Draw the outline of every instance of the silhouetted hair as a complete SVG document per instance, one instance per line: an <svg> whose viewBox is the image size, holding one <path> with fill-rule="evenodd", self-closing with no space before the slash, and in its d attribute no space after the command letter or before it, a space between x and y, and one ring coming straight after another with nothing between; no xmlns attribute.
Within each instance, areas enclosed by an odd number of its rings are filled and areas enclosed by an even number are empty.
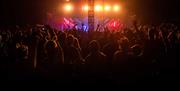
<svg viewBox="0 0 180 91"><path fill-rule="evenodd" d="M88 48L93 52L100 50L100 45L98 41L97 40L93 40L89 43Z"/></svg>

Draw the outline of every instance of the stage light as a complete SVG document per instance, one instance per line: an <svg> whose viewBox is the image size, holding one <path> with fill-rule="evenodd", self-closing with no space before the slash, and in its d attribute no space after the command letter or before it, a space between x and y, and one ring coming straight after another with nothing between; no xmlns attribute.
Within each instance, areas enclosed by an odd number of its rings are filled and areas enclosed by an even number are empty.
<svg viewBox="0 0 180 91"><path fill-rule="evenodd" d="M84 11L88 11L89 8L88 5L84 5L86 6L83 6L83 9Z"/></svg>
<svg viewBox="0 0 180 91"><path fill-rule="evenodd" d="M119 5L115 5L113 8L114 11L117 12L121 10L121 7Z"/></svg>
<svg viewBox="0 0 180 91"><path fill-rule="evenodd" d="M116 25L116 22L113 22L113 27L116 27L117 23Z"/></svg>
<svg viewBox="0 0 180 91"><path fill-rule="evenodd" d="M69 4L66 4L64 8L65 11L67 12L71 12L73 10L73 6Z"/></svg>
<svg viewBox="0 0 180 91"><path fill-rule="evenodd" d="M95 6L95 11L100 12L98 11L102 11L103 7L102 9L102 6L98 5Z"/></svg>
<svg viewBox="0 0 180 91"><path fill-rule="evenodd" d="M104 7L105 12L106 11L110 11L111 10L111 6L107 5Z"/></svg>

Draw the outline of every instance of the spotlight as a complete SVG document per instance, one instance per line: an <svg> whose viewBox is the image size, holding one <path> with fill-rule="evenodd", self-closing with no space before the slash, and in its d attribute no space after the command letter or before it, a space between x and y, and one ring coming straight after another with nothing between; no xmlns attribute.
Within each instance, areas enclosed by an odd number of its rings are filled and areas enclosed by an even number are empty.
<svg viewBox="0 0 180 91"><path fill-rule="evenodd" d="M67 12L71 12L73 10L73 6L69 4L68 4L64 6L64 10Z"/></svg>
<svg viewBox="0 0 180 91"><path fill-rule="evenodd" d="M104 7L105 12L106 11L110 11L111 10L111 6L107 5Z"/></svg>
<svg viewBox="0 0 180 91"><path fill-rule="evenodd" d="M84 11L88 11L89 10L89 6L88 5L84 5L86 6L82 6L84 7L82 8Z"/></svg>
<svg viewBox="0 0 180 91"><path fill-rule="evenodd" d="M95 11L100 12L98 11L102 11L102 6L98 5L95 6Z"/></svg>
<svg viewBox="0 0 180 91"><path fill-rule="evenodd" d="M117 5L116 4L113 8L114 11L117 12L121 10L121 7Z"/></svg>

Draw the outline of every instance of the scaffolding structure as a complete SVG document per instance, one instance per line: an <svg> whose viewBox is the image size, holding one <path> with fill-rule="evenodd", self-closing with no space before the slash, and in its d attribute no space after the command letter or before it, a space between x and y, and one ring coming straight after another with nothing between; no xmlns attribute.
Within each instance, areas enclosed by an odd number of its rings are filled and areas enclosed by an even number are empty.
<svg viewBox="0 0 180 91"><path fill-rule="evenodd" d="M94 31L94 21L95 23L94 18L95 17L94 10L94 0L88 0L88 4L89 8L88 13L88 21L89 31Z"/></svg>

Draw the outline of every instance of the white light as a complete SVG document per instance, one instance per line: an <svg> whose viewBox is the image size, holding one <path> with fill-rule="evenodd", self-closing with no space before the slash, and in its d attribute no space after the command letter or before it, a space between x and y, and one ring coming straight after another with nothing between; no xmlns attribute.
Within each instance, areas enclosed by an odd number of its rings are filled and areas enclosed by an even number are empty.
<svg viewBox="0 0 180 91"><path fill-rule="evenodd" d="M117 5L116 4L113 8L114 11L117 12L121 10L121 7Z"/></svg>
<svg viewBox="0 0 180 91"><path fill-rule="evenodd" d="M88 11L89 8L88 5L84 5L86 6L83 6L83 9L84 11Z"/></svg>
<svg viewBox="0 0 180 91"><path fill-rule="evenodd" d="M102 11L103 8L101 7L103 6L97 5L95 7L95 11Z"/></svg>
<svg viewBox="0 0 180 91"><path fill-rule="evenodd" d="M110 11L111 10L111 6L107 5L104 7L105 11Z"/></svg>
<svg viewBox="0 0 180 91"><path fill-rule="evenodd" d="M64 10L67 12L71 12L73 10L73 6L69 4L67 4L66 6L65 4Z"/></svg>

